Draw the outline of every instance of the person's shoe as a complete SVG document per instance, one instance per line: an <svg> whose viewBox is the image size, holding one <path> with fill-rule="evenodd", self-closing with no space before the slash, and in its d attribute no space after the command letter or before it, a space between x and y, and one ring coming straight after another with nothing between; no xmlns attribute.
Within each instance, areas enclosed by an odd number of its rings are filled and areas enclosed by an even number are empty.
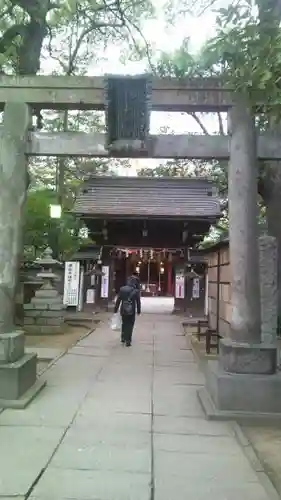
<svg viewBox="0 0 281 500"><path fill-rule="evenodd" d="M124 344L125 344L125 340L123 339L121 339L121 343Z"/></svg>
<svg viewBox="0 0 281 500"><path fill-rule="evenodd" d="M131 346L131 342L126 342L126 346L129 347Z"/></svg>

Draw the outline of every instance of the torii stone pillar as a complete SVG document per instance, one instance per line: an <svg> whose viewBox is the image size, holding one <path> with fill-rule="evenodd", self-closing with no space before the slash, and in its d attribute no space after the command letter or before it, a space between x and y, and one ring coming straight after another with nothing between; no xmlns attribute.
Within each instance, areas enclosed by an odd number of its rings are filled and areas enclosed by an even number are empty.
<svg viewBox="0 0 281 500"><path fill-rule="evenodd" d="M242 101L232 108L230 116L230 161L228 175L229 221L231 277L231 298L232 311L231 324L231 338L234 342L251 343L259 343L261 339L260 286L259 269L258 226L257 183L257 172L256 137L254 119L249 110Z"/></svg>
<svg viewBox="0 0 281 500"><path fill-rule="evenodd" d="M256 139L254 117L243 99L237 99L236 105L232 108L230 116L230 133L231 137L230 148L230 160L228 176L229 220L231 279L232 297L231 301L232 311L230 333L231 339L222 339L220 361L224 370L234 373L275 373L276 367L275 357L271 349L261 345L261 314L258 227L257 182L258 173Z"/></svg>
<svg viewBox="0 0 281 500"><path fill-rule="evenodd" d="M236 95L231 115L230 160L228 178L230 250L232 298L232 311L230 337L222 339L220 343L220 352L218 361L208 363L206 378L206 390L199 390L199 397L207 416L236 418L248 416L255 417L259 414L281 414L281 379L277 369L276 346L261 342L261 308L257 198L257 178L258 172L254 118L246 101Z"/></svg>
<svg viewBox="0 0 281 500"><path fill-rule="evenodd" d="M25 153L28 130L30 122L29 108L27 104L19 102L10 102L5 105L3 128L0 139L0 288L0 407L15 407L24 408L28 403L43 386L43 382L37 381L36 372L37 358L36 354L25 354L24 347L24 333L15 328L15 297L18 268L18 259L22 243L22 226L23 212L26 196L27 174L27 159Z"/></svg>

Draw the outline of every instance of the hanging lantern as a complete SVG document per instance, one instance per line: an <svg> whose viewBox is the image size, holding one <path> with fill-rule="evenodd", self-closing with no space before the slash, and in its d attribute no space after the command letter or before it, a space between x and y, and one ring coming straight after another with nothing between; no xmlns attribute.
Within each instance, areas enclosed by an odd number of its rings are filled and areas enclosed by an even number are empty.
<svg viewBox="0 0 281 500"><path fill-rule="evenodd" d="M118 259L121 260L122 260L123 254L121 250L119 250L118 253Z"/></svg>
<svg viewBox="0 0 281 500"><path fill-rule="evenodd" d="M125 257L128 258L129 254L129 252L127 248L125 251Z"/></svg>
<svg viewBox="0 0 281 500"><path fill-rule="evenodd" d="M149 254L150 252L150 260L153 260L154 254L153 248L152 250L151 248Z"/></svg>
<svg viewBox="0 0 281 500"><path fill-rule="evenodd" d="M171 263L172 263L173 259L172 253L170 252L168 256L168 262Z"/></svg>
<svg viewBox="0 0 281 500"><path fill-rule="evenodd" d="M140 258L141 260L143 257L143 249L141 248L139 252Z"/></svg>

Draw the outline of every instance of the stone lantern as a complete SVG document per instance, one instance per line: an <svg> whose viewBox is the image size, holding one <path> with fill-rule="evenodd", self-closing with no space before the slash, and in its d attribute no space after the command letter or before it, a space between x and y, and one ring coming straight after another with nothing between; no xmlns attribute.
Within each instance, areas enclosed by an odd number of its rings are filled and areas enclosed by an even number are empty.
<svg viewBox="0 0 281 500"><path fill-rule="evenodd" d="M24 321L24 328L27 334L34 335L50 335L63 333L64 317L63 311L64 309L62 297L53 285L54 281L58 279L58 277L53 271L53 266L60 264L59 262L52 258L52 250L48 247L44 252L42 258L36 260L36 263L40 265L42 269L40 271L37 276L43 283L40 289L36 291L35 295L31 300L30 304L24 304L24 310L25 314Z"/></svg>

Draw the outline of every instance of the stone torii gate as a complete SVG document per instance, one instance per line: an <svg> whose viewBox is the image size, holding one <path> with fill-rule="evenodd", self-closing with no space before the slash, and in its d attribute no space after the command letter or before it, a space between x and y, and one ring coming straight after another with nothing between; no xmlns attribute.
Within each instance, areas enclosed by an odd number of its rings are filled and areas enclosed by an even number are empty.
<svg viewBox="0 0 281 500"><path fill-rule="evenodd" d="M232 314L230 338L221 340L219 363L209 363L206 390L199 390L199 398L207 414L214 417L265 414L281 415L281 379L277 371L277 345L262 342L261 329L260 282L257 213L257 158L274 160L281 159L281 148L279 139L271 135L256 136L253 119L245 102L237 96L222 88L217 79L201 79L178 81L171 79L152 79L151 110L166 111L230 111L231 121L230 137L177 135L147 136L145 143L140 144L137 152L133 149L112 152L107 146L106 136L73 132L53 134L32 131L30 127L31 111L45 109L82 109L102 110L106 108L105 79L96 77L59 77L39 76L15 78L0 77L0 105L4 111L4 122L1 132L0 169L0 406L24 407L42 386L36 379L36 357L24 354L24 334L15 330L13 309L19 252L21 247L21 220L26 196L27 156L121 156L221 159L230 158L229 178L230 247L232 271Z"/></svg>

